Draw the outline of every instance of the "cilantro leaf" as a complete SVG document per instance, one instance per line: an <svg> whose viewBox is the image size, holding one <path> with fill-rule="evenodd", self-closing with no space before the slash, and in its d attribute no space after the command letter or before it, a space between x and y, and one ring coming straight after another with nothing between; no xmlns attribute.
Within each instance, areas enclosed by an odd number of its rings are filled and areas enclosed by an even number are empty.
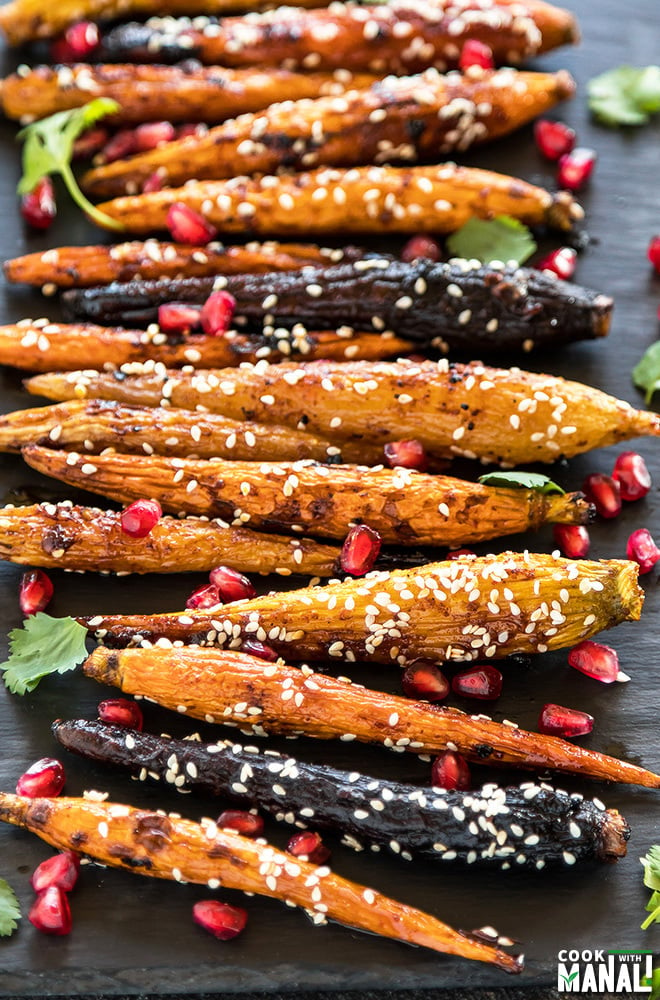
<svg viewBox="0 0 660 1000"><path fill-rule="evenodd" d="M119 106L116 101L106 98L97 98L82 107L56 113L29 125L18 134L18 138L24 140L23 159L23 173L17 189L19 195L28 194L45 175L57 174L61 176L73 200L86 214L100 225L116 229L123 228L121 224L96 208L85 196L80 189L70 166L73 155L74 142L79 135L98 120L118 110Z"/></svg>
<svg viewBox="0 0 660 1000"><path fill-rule="evenodd" d="M9 937L17 928L17 921L21 919L20 907L17 898L15 894L9 885L4 879L0 879L0 937Z"/></svg>
<svg viewBox="0 0 660 1000"><path fill-rule="evenodd" d="M597 119L605 124L614 126L621 125L639 126L648 122L649 115L660 110L660 66L653 65L641 68L637 68L624 65L608 71L592 79L588 84L589 108Z"/></svg>
<svg viewBox="0 0 660 1000"><path fill-rule="evenodd" d="M513 261L520 265L533 254L537 247L529 229L517 219L507 215L500 215L490 221L472 218L447 239L447 247L453 256L469 259L476 259L484 263L495 261L506 263Z"/></svg>
<svg viewBox="0 0 660 1000"><path fill-rule="evenodd" d="M660 845L653 845L640 861L644 869L644 885L653 891L646 908L649 915L640 926L645 930L654 922L660 923Z"/></svg>
<svg viewBox="0 0 660 1000"><path fill-rule="evenodd" d="M564 494L564 490L545 475L528 472L504 471L495 471L481 476L478 481L485 485L508 488L532 489L544 494L549 494L553 493Z"/></svg>
<svg viewBox="0 0 660 1000"><path fill-rule="evenodd" d="M72 618L54 618L40 611L25 620L22 628L13 630L9 633L10 649L9 659L0 665L5 684L13 694L22 695L35 689L41 679L53 673L64 673L73 669L87 657L85 642L88 630Z"/></svg>
<svg viewBox="0 0 660 1000"><path fill-rule="evenodd" d="M645 403L649 405L655 392L660 388L660 340L649 347L632 371L632 377L634 385L645 392Z"/></svg>

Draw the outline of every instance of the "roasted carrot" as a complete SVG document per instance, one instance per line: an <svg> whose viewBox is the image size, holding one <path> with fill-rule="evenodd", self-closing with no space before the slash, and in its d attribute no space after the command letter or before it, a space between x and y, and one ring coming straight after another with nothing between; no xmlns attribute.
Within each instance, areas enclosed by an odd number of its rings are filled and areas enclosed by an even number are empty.
<svg viewBox="0 0 660 1000"><path fill-rule="evenodd" d="M471 716L454 708L442 707L368 689L349 681L281 664L268 663L241 652L189 646L166 649L162 639L157 647L113 650L99 645L83 665L84 672L101 683L115 686L127 693L149 697L165 707L195 718L233 725L248 735L285 734L378 744L415 753L433 753L456 749L470 760L494 766L511 766L535 770L551 769L594 778L659 788L660 776L638 766L584 748L557 737L528 732L512 724L497 723L483 715Z"/></svg>
<svg viewBox="0 0 660 1000"><path fill-rule="evenodd" d="M65 748L94 761L130 769L139 780L155 779L183 791L199 791L267 811L281 821L302 826L335 828L344 834L343 843L358 850L377 843L405 860L416 858L474 864L542 868L549 864L571 865L584 860L614 861L625 854L629 828L617 810L606 810L602 803L531 782L518 786L500 787L490 782L479 790L461 791L411 785L302 760L228 740L209 743L163 737L85 719L55 722L52 734ZM480 814L492 821L479 823Z"/></svg>
<svg viewBox="0 0 660 1000"><path fill-rule="evenodd" d="M46 502L36 505L13 508L0 508L0 558L25 565L85 572L143 573L209 572L222 563L245 573L276 574L283 576L299 573L326 578L337 572L340 548L322 544L306 537L293 538L256 532L244 526L231 526L218 519L182 518L163 517L145 538L131 538L122 531L119 512L73 505L66 501L58 504Z"/></svg>
<svg viewBox="0 0 660 1000"><path fill-rule="evenodd" d="M57 848L78 851L83 848L86 855L106 865L159 878L208 885L210 879L216 884L283 900L356 928L447 953L492 963L510 973L522 970L522 960L450 927L431 916L332 873L330 869L287 857L269 844L252 840L228 830L221 830L210 819L200 824L175 816L119 804L64 797L35 799L0 792L0 820L29 830Z"/></svg>
<svg viewBox="0 0 660 1000"><path fill-rule="evenodd" d="M239 420L248 412L253 420L295 427L305 414L305 429L332 438L341 448L341 442L358 438L376 445L403 439L418 439L431 455L442 458L458 456L510 466L534 462L550 462L642 435L660 436L660 416L635 409L631 405L583 384L543 374L489 367L477 362L466 364L400 361L373 363L261 364L219 371L120 373L120 379L110 373L51 373L26 380L28 391L56 400L90 397L108 398L132 404L157 405L165 397L171 405L193 410L199 405Z"/></svg>
<svg viewBox="0 0 660 1000"><path fill-rule="evenodd" d="M319 587L266 595L207 613L201 611L154 615L101 615L85 622L116 642L161 638L223 645L230 633L234 639L251 636L267 642L280 654L298 660L331 658L404 665L417 657L453 661L500 658L516 653L540 653L574 644L622 621L640 619L644 595L637 581L639 566L626 560L569 560L556 555L506 552L495 556L465 557L404 570L372 573L361 579L349 579Z"/></svg>
<svg viewBox="0 0 660 1000"><path fill-rule="evenodd" d="M92 456L29 445L21 452L29 466L72 486L89 489L115 501L129 502L147 496L158 500L164 511L223 517L235 524L248 523L261 531L305 531L323 538L343 540L352 524L361 521L377 531L385 544L459 546L536 528L545 523L588 523L594 511L581 493L546 495L537 490L509 489L403 469L315 463L310 460L291 462L251 462L217 459L171 459L163 456L104 453Z"/></svg>
<svg viewBox="0 0 660 1000"><path fill-rule="evenodd" d="M455 72L445 76L429 70L424 76L390 77L365 89L351 91L342 96L275 104L260 112L244 115L210 129L204 136L189 136L142 154L101 166L86 173L81 183L91 196L104 197L141 191L143 182L157 170L167 184L175 187L189 180L232 178L238 174L271 173L282 167L301 169L319 166L347 166L394 161L409 163L421 158L434 159L510 133L573 94L575 86L568 72L527 73L506 69L484 73L477 78ZM254 213L246 208L244 221Z"/></svg>

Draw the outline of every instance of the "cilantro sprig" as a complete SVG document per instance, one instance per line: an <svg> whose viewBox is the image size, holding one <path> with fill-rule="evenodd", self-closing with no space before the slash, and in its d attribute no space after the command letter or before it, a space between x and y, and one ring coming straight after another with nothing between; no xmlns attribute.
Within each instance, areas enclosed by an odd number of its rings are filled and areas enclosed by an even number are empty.
<svg viewBox="0 0 660 1000"><path fill-rule="evenodd" d="M25 620L22 628L14 629L9 633L10 653L8 660L0 664L5 685L14 694L23 695L34 690L43 678L53 673L63 674L76 668L87 656L85 641L88 633L86 628L70 617L58 618L39 612Z"/></svg>
<svg viewBox="0 0 660 1000"><path fill-rule="evenodd" d="M660 66L655 65L639 68L624 65L608 71L592 79L588 84L589 108L597 119L604 124L612 126L626 125L639 126L647 123L651 114L660 111Z"/></svg>
<svg viewBox="0 0 660 1000"><path fill-rule="evenodd" d="M0 937L10 937L17 928L18 922L21 918L20 908L17 897L9 885L4 879L0 879Z"/></svg>
<svg viewBox="0 0 660 1000"><path fill-rule="evenodd" d="M537 246L529 229L518 220L510 216L502 214L489 221L476 218L472 218L448 238L446 244L449 251L453 256L469 259L476 259L483 263L497 261L507 264L510 260L522 265L535 251Z"/></svg>
<svg viewBox="0 0 660 1000"><path fill-rule="evenodd" d="M532 489L544 494L565 494L564 490L547 476L536 473L520 471L494 471L481 476L478 481L485 485L508 488Z"/></svg>
<svg viewBox="0 0 660 1000"><path fill-rule="evenodd" d="M650 405L653 396L660 388L660 341L656 341L646 351L632 371L632 379L636 387L644 391L646 404Z"/></svg>
<svg viewBox="0 0 660 1000"><path fill-rule="evenodd" d="M644 869L644 885L652 890L652 894L646 906L649 915L641 925L641 929L646 929L654 922L660 922L660 845L652 845L645 857L639 859Z"/></svg>
<svg viewBox="0 0 660 1000"><path fill-rule="evenodd" d="M75 139L98 120L117 111L119 107L116 101L106 98L97 98L82 107L56 113L29 125L18 134L18 138L24 140L23 157L23 174L17 188L19 195L24 195L32 191L39 181L47 175L60 174L74 202L92 219L100 225L116 229L123 229L121 224L95 207L86 197L81 190L71 168Z"/></svg>

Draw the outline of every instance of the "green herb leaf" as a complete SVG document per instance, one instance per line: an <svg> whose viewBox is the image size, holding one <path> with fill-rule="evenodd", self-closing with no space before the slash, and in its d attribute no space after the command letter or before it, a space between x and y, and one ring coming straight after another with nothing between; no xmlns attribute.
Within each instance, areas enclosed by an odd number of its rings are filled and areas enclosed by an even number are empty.
<svg viewBox="0 0 660 1000"><path fill-rule="evenodd" d="M26 619L22 628L13 630L9 633L10 651L9 659L0 665L5 684L13 694L22 695L35 689L41 679L53 673L64 673L72 670L87 657L85 642L88 630L72 618L54 618L41 612Z"/></svg>
<svg viewBox="0 0 660 1000"><path fill-rule="evenodd" d="M21 919L20 907L17 898L15 894L9 885L4 879L0 879L0 937L9 937L17 928L17 921Z"/></svg>
<svg viewBox="0 0 660 1000"><path fill-rule="evenodd" d="M115 229L123 228L121 224L96 208L85 196L80 189L70 167L76 138L96 121L119 110L117 102L108 98L97 98L82 107L54 114L29 125L18 134L18 138L24 140L23 159L23 173L17 189L19 196L29 193L44 176L58 173L62 178L73 200L88 216L101 225Z"/></svg>
<svg viewBox="0 0 660 1000"><path fill-rule="evenodd" d="M640 860L644 870L644 885L656 892L660 892L660 845L653 845L649 850L645 857Z"/></svg>
<svg viewBox="0 0 660 1000"><path fill-rule="evenodd" d="M632 379L636 387L644 391L646 404L650 405L653 395L660 387L660 340L649 347L632 371Z"/></svg>
<svg viewBox="0 0 660 1000"><path fill-rule="evenodd" d="M476 259L484 263L498 261L506 264L511 261L521 264L533 254L537 247L529 229L518 220L506 215L501 215L490 221L472 218L448 238L447 247L453 256L469 259Z"/></svg>
<svg viewBox="0 0 660 1000"><path fill-rule="evenodd" d="M651 66L640 68L621 66L606 72L592 79L588 84L589 108L598 120L608 125L627 125L638 126L647 123L651 114L660 110L660 66Z"/></svg>
<svg viewBox="0 0 660 1000"><path fill-rule="evenodd" d="M553 493L564 494L564 490L545 475L527 472L506 471L496 471L481 476L478 481L484 485L507 488L533 489L543 494L549 494Z"/></svg>

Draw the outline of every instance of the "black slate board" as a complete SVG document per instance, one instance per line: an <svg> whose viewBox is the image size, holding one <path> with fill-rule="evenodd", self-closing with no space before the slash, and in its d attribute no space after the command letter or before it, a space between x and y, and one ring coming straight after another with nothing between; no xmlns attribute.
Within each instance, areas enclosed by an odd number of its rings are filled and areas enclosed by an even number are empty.
<svg viewBox="0 0 660 1000"><path fill-rule="evenodd" d="M198 887L171 885L88 867L72 900L75 926L69 939L50 939L34 932L25 919L13 939L0 941L0 995L167 994L333 991L469 989L515 985L497 970L392 943L332 925L315 930L303 915L270 900L235 898L250 911L248 932L229 945L216 942L191 924L190 907L206 893ZM557 356L525 358L524 366L578 378L641 405L628 372L656 335L660 282L645 261L647 241L660 224L658 188L658 123L636 131L611 131L589 123L584 85L591 75L622 63L645 65L657 59L657 0L637 0L623 8L618 0L574 0L585 38L579 49L559 51L538 61L539 68L568 68L579 81L579 97L557 113L577 129L581 145L594 145L600 158L592 183L582 196L593 241L581 257L576 279L616 296L614 328L608 342L576 346ZM659 836L657 795L649 791L565 781L562 786L598 795L625 814L634 828L628 857L614 867L536 875L431 867L373 855L354 855L331 838L335 870L430 911L464 929L491 924L524 944L528 966L515 987L556 986L556 958L559 948L660 949L659 929L638 930L646 900L638 859ZM534 729L540 705L554 700L591 711L597 727L584 744L660 769L656 708L660 687L656 665L659 601L656 573L645 578L646 605L641 623L622 626L605 638L618 648L632 683L607 688L568 669L564 654L545 655L526 669L506 668L505 692L492 713ZM35 695L19 700L0 690L0 788L10 789L30 761L58 751L48 732L51 719L79 714L92 717L104 690L76 675L47 680ZM201 580L188 577L103 579L56 574L52 614L175 609ZM93 232L78 218L64 212L46 239L29 236L19 224L13 192L19 169L11 126L0 125L2 246L4 257L61 243L90 241ZM192 817L217 814L219 804L165 795L73 759L66 760L70 794L94 787L110 791L111 798L177 809ZM656 484L644 502L629 506L615 523L600 523L591 531L595 556L622 556L629 532L646 525L660 538L660 452L655 441L639 442ZM428 779L428 766L412 758L347 745L333 746L299 740L295 745L278 743L302 756L421 782ZM469 162L552 185L554 169L536 154L530 128L469 157ZM15 887L25 913L32 899L28 875L49 849L28 834L4 827L0 832L0 874ZM566 488L578 488L586 472L610 470L617 450L609 449L574 461L555 473ZM21 568L1 564L2 634L20 623L16 594ZM40 297L1 287L1 320L49 312ZM2 490L27 485L41 489L54 487L12 457L0 456ZM3 410L30 405L14 372L0 375ZM187 732L181 721L149 706L147 727L179 734ZM370 667L355 679L396 691L397 677ZM514 540L510 547L551 548L550 532ZM287 832L270 823L267 833L283 845Z"/></svg>

